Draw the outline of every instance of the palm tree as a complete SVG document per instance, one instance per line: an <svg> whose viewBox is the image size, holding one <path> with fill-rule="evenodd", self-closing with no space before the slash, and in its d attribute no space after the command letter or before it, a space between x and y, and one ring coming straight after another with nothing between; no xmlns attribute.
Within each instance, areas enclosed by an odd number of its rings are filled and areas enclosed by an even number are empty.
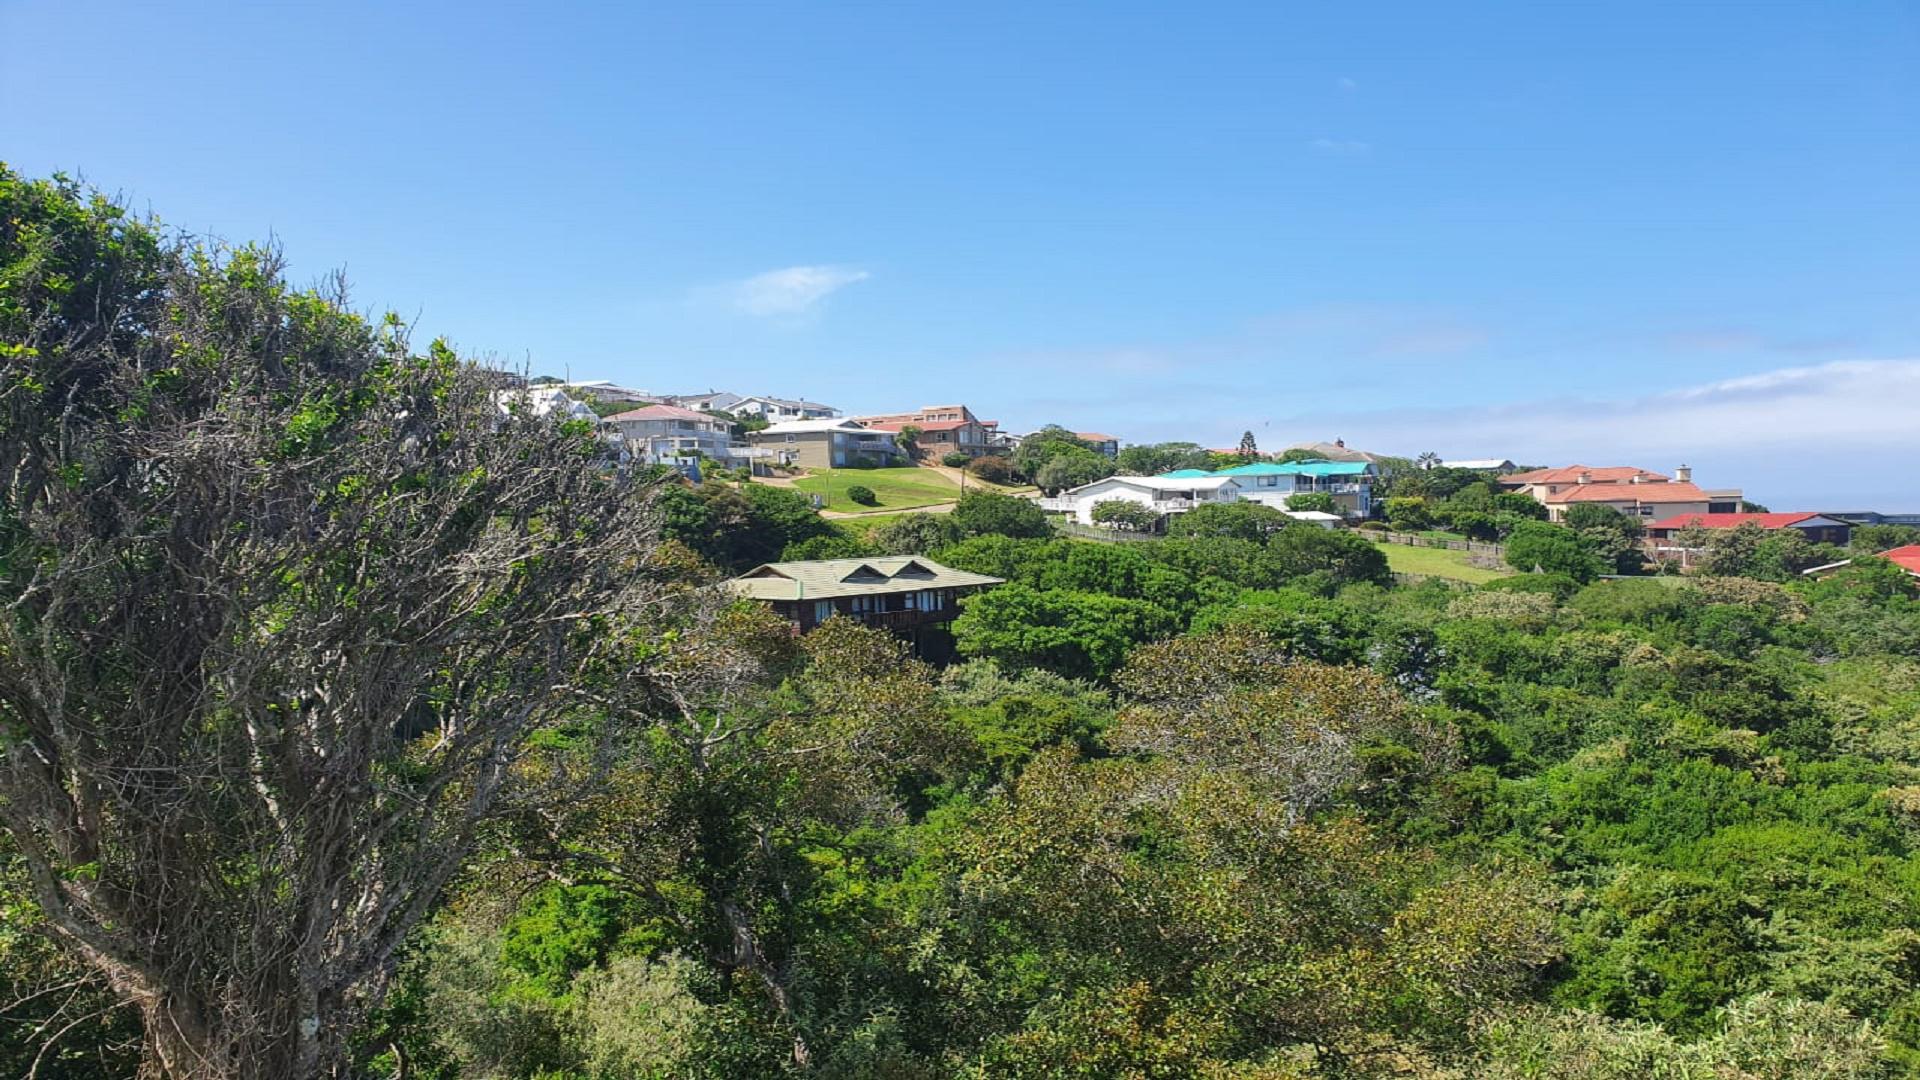
<svg viewBox="0 0 1920 1080"><path fill-rule="evenodd" d="M1427 451L1417 457L1415 464L1423 470L1430 470L1441 465L1442 460L1436 452Z"/></svg>

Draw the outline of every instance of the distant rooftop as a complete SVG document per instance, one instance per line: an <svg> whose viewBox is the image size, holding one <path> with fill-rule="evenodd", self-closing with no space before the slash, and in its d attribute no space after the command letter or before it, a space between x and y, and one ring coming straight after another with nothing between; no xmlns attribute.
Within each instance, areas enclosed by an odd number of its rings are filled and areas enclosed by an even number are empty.
<svg viewBox="0 0 1920 1080"><path fill-rule="evenodd" d="M916 555L766 563L729 581L726 586L738 594L763 601L831 599L841 597L892 593L931 588L996 585L1005 579L953 569Z"/></svg>

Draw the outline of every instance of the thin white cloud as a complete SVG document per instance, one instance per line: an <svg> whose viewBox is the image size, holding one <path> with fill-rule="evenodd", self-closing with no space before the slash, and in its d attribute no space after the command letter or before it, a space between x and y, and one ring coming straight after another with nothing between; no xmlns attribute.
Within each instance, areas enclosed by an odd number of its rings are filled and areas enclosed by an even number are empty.
<svg viewBox="0 0 1920 1080"><path fill-rule="evenodd" d="M829 265L808 265L784 268L755 275L736 284L732 290L734 306L740 312L762 318L803 315L836 291L869 278L869 272L848 267Z"/></svg>
<svg viewBox="0 0 1920 1080"><path fill-rule="evenodd" d="M1336 84L1337 88L1344 92L1351 92L1358 88L1358 84L1356 80L1350 77L1342 77L1336 80Z"/></svg>
<svg viewBox="0 0 1920 1080"><path fill-rule="evenodd" d="M1834 362L1778 369L1660 393L1595 400L1549 399L1464 409L1405 409L1301 417L1300 423L1343 433L1350 444L1392 453L1415 453L1432 448L1449 457L1506 457L1532 463L1632 464L1652 468L1692 462L1698 480L1710 486L1748 486L1749 493L1791 499L1790 510L1821 501L1920 504L1920 478L1902 464L1920 455L1920 358Z"/></svg>

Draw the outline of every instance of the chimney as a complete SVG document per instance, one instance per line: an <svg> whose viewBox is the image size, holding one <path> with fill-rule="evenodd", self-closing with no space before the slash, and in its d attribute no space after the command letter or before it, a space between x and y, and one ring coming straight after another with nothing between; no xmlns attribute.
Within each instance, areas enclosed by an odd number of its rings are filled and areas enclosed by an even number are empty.
<svg viewBox="0 0 1920 1080"><path fill-rule="evenodd" d="M1584 470L1577 475L1577 483L1581 485L1586 485L1591 483L1591 473Z"/></svg>
<svg viewBox="0 0 1920 1080"><path fill-rule="evenodd" d="M1690 465L1682 464L1676 469L1674 478L1676 482L1684 483L1691 482L1691 469Z"/></svg>

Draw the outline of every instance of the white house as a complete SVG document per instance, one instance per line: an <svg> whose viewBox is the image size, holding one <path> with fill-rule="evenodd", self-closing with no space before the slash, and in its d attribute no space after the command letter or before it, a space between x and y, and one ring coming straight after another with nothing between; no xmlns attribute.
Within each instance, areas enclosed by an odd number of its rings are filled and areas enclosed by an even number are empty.
<svg viewBox="0 0 1920 1080"><path fill-rule="evenodd" d="M1093 525L1093 508L1101 502L1122 500L1140 504L1163 514L1182 513L1200 506L1234 501L1239 495L1241 487L1233 478L1212 476L1189 478L1114 476L1067 490L1057 497L1039 500L1043 509L1070 511L1081 524Z"/></svg>
<svg viewBox="0 0 1920 1080"><path fill-rule="evenodd" d="M763 396L749 396L735 402L725 410L735 415L761 417L774 423L795 420L831 419L842 416L839 409L823 404L801 400L785 399Z"/></svg>
<svg viewBox="0 0 1920 1080"><path fill-rule="evenodd" d="M733 468L749 457L748 447L733 438L730 422L702 413L669 405L651 405L606 417L606 424L618 430L628 450L638 460L652 464L677 464L679 459L699 455Z"/></svg>
<svg viewBox="0 0 1920 1080"><path fill-rule="evenodd" d="M557 385L574 397L604 402L645 404L657 402L660 398L647 392L619 385L607 380L581 380L561 383Z"/></svg>
<svg viewBox="0 0 1920 1080"><path fill-rule="evenodd" d="M552 384L545 384L493 391L494 402L504 415L520 409L532 417L554 416L563 419L582 419L598 424L599 417L589 406L573 397L560 387Z"/></svg>

